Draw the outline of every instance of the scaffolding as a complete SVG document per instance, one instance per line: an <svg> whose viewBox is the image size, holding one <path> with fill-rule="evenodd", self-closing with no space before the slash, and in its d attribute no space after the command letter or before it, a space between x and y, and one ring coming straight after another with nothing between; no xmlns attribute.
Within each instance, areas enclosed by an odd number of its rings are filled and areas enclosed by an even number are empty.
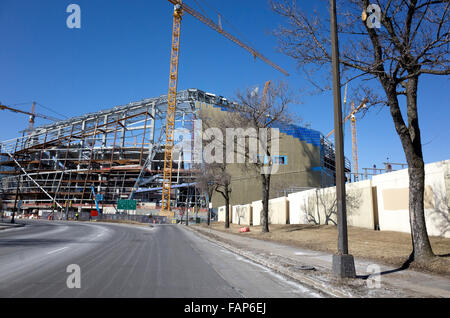
<svg viewBox="0 0 450 318"><path fill-rule="evenodd" d="M167 94L155 98L151 98L110 109L87 114L36 128L20 137L0 143L0 177L3 202L8 210L16 206L18 195L23 202L22 209L61 209L95 209L92 187L103 197L102 207L114 207L119 199L144 199L160 205L164 160L164 147L167 106ZM199 172L191 162L191 156L182 149L178 151L174 149L172 182L176 190L171 194L174 202L188 202L192 205L202 202L201 196L195 188L195 177ZM192 132L193 123L199 102L221 105L227 103L226 99L195 89L190 89L178 92L175 119L175 129L185 129Z"/></svg>

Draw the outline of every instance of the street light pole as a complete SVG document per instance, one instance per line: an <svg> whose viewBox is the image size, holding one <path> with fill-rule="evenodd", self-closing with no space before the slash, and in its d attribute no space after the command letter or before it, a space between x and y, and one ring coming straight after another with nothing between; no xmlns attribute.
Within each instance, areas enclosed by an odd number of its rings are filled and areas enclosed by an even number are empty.
<svg viewBox="0 0 450 318"><path fill-rule="evenodd" d="M343 278L356 277L353 255L348 254L348 240L347 227L346 204L345 181L345 165L344 161L342 119L341 92L340 82L339 53L337 27L336 0L330 0L330 13L331 35L332 59L333 83L334 122L335 132L335 153L337 209L338 245L338 253L333 256L333 273L337 276Z"/></svg>

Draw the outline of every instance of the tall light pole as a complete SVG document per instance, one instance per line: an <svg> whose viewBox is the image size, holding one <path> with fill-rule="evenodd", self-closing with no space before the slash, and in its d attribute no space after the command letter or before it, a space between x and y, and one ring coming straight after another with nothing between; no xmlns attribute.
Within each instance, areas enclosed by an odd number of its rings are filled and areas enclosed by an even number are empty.
<svg viewBox="0 0 450 318"><path fill-rule="evenodd" d="M330 13L331 35L332 57L333 85L334 118L335 136L336 188L337 204L337 216L338 238L338 250L337 254L333 255L333 271L336 276L343 278L356 277L353 255L348 254L348 240L347 227L346 204L345 181L345 169L343 145L342 114L340 80L339 53L337 27L336 0L330 0Z"/></svg>

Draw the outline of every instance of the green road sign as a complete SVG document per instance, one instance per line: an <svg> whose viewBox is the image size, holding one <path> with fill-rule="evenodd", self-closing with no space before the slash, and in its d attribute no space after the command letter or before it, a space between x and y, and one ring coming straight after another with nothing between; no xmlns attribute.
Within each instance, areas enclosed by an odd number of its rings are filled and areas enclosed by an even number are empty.
<svg viewBox="0 0 450 318"><path fill-rule="evenodd" d="M119 199L117 202L117 209L120 210L136 210L136 200L123 200Z"/></svg>

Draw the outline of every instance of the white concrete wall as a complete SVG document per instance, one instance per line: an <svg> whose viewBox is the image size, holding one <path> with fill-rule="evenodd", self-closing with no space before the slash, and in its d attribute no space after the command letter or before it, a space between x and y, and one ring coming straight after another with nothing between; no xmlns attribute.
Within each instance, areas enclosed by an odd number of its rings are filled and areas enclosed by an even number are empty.
<svg viewBox="0 0 450 318"><path fill-rule="evenodd" d="M347 202L347 220L349 225L373 230L378 223L380 230L406 232L410 232L408 199L409 195L408 170L397 171L374 176L372 180L367 180L346 184ZM336 210L335 197L335 187L321 189L315 189L289 194L287 198L283 197L269 200L269 224L306 224L310 223L325 224L326 214L330 215L328 225L336 221L336 215L328 212ZM425 213L428 235L433 236L439 236L450 237L449 211L450 207L450 160L425 165ZM262 200L252 202L251 206L252 222L255 226L260 225L260 220L262 208Z"/></svg>
<svg viewBox="0 0 450 318"><path fill-rule="evenodd" d="M282 197L269 200L269 224L287 224L289 221L289 203L287 197ZM261 222L262 200L252 202L252 217L254 226L261 225Z"/></svg>
<svg viewBox="0 0 450 318"><path fill-rule="evenodd" d="M239 208L240 206L238 205L234 205L236 206L232 206L231 212L232 214L233 224L240 224L240 218L238 212L239 214Z"/></svg>
<svg viewBox="0 0 450 318"><path fill-rule="evenodd" d="M279 197L281 198L277 198L269 200L269 224L288 224L289 222L289 205L287 197Z"/></svg>
<svg viewBox="0 0 450 318"><path fill-rule="evenodd" d="M335 187L321 189L313 189L300 192L294 193L288 195L289 203L290 224L336 224L336 191ZM375 225L371 180L367 180L359 182L346 184L347 204L347 221L349 225L361 227L370 229L374 229Z"/></svg>
<svg viewBox="0 0 450 318"><path fill-rule="evenodd" d="M253 226L257 226L261 225L261 217L262 205L262 201L260 200L258 201L253 201L251 205L252 207L252 214Z"/></svg>
<svg viewBox="0 0 450 318"><path fill-rule="evenodd" d="M236 205L232 207L232 214L233 224L244 225L251 225L252 223L252 208L251 204L246 204L248 205Z"/></svg>
<svg viewBox="0 0 450 318"><path fill-rule="evenodd" d="M373 177L372 184L376 187L378 203L378 213L380 230L391 231L396 231L410 233L409 208L409 183L408 170L404 169L398 171L387 173ZM450 160L449 160L424 165L425 167L425 215L428 234L431 236L439 236L450 237L449 212L450 195L448 183L450 172Z"/></svg>
<svg viewBox="0 0 450 318"><path fill-rule="evenodd" d="M222 206L218 207L218 222L225 222L226 208L225 204L224 206ZM229 220L231 224L233 220L233 218L232 207L230 204L229 211L230 215L229 216Z"/></svg>
<svg viewBox="0 0 450 318"><path fill-rule="evenodd" d="M306 214L305 207L307 206L309 198L316 194L316 189L310 189L312 190L307 190L299 192L288 194L289 208L289 224L308 224L307 216Z"/></svg>
<svg viewBox="0 0 450 318"><path fill-rule="evenodd" d="M374 208L374 203L372 183L370 179L358 182L346 184L347 204L347 221L348 225L370 229L374 230L376 221L375 218L376 212Z"/></svg>

